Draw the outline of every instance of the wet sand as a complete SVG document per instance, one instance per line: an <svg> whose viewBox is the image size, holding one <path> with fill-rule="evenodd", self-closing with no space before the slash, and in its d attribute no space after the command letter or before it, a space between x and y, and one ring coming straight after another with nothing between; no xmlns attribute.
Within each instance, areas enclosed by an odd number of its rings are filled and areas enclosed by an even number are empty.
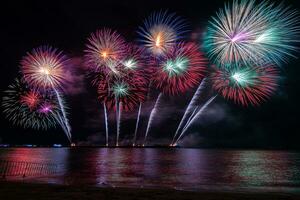
<svg viewBox="0 0 300 200"><path fill-rule="evenodd" d="M103 188L87 186L64 186L60 185L38 184L11 182L0 182L0 200L15 200L19 199L26 200L83 200L87 199L90 200L130 200L172 200L170 199L179 200L251 200L296 200L300 199L300 194L270 193L259 193L227 192L193 192L164 189L145 189L137 188L139 189L129 188Z"/></svg>

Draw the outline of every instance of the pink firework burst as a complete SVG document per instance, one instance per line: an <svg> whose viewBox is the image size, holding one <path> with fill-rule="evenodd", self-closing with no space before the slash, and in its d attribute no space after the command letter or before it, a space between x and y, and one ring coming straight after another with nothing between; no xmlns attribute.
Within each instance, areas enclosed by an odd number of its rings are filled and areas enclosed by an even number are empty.
<svg viewBox="0 0 300 200"><path fill-rule="evenodd" d="M117 66L122 60L126 54L126 48L127 46L125 41L120 34L110 29L101 29L92 34L88 39L88 43L86 44L85 57L87 66L94 71L98 72L99 71L110 73L108 72L118 73Z"/></svg>
<svg viewBox="0 0 300 200"><path fill-rule="evenodd" d="M48 114L52 112L54 108L55 107L56 107L55 105L49 102L45 101L46 102L43 102L40 106L38 110L39 113Z"/></svg>
<svg viewBox="0 0 300 200"><path fill-rule="evenodd" d="M156 64L154 64L159 66L155 71L153 77L153 84L165 94L174 95L182 93L199 84L204 76L206 71L206 66L207 62L203 55L199 50L198 46L193 43L186 43L182 42L173 46L166 54L163 60Z"/></svg>
<svg viewBox="0 0 300 200"><path fill-rule="evenodd" d="M43 46L32 50L32 52L27 54L21 61L21 70L24 76L25 81L30 85L34 87L43 89L61 87L66 81L65 71L67 59L62 53L51 47L47 46Z"/></svg>
<svg viewBox="0 0 300 200"><path fill-rule="evenodd" d="M236 103L245 106L251 105L256 106L267 100L274 92L276 90L279 77L279 73L275 66L257 66L255 67L248 67L232 69L216 69L212 74L213 88L221 94L225 99L232 100Z"/></svg>

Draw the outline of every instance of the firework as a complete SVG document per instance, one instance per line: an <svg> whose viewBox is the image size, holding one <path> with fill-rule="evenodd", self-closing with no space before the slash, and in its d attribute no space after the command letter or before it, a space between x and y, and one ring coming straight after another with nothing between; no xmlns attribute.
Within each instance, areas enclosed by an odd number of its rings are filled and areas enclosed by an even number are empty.
<svg viewBox="0 0 300 200"><path fill-rule="evenodd" d="M20 96L20 102L25 105L28 106L29 109L32 110L37 107L38 104L40 100L40 96L37 91L32 90L30 91L29 91Z"/></svg>
<svg viewBox="0 0 300 200"><path fill-rule="evenodd" d="M25 128L42 129L46 130L51 127L55 127L57 123L56 117L59 113L59 109L55 100L52 95L39 94L38 92L27 87L23 81L16 79L14 83L10 85L8 90L5 90L2 104L3 110L6 116L14 125L21 126ZM48 107L46 112L46 103Z"/></svg>
<svg viewBox="0 0 300 200"><path fill-rule="evenodd" d="M21 64L21 70L23 74L25 81L31 86L37 89L41 89L47 91L52 90L55 92L59 105L63 117L59 116L63 123L64 123L63 127L65 127L67 131L68 138L71 139L71 132L70 134L71 129L69 125L64 106L63 101L58 90L64 87L62 86L67 82L66 69L68 60L66 58L62 53L51 47L43 46L36 49L29 53L22 59Z"/></svg>
<svg viewBox="0 0 300 200"><path fill-rule="evenodd" d="M86 45L85 56L87 64L93 71L99 71L107 73L118 73L118 68L119 64L123 59L126 54L126 48L127 46L124 39L115 31L108 29L101 29L92 34L88 39L88 43Z"/></svg>
<svg viewBox="0 0 300 200"><path fill-rule="evenodd" d="M214 96L208 99L204 105L200 107L201 106L197 106L192 114L190 118L183 129L181 133L177 139L175 143L172 144L172 146L177 146L178 141L182 138L185 132L187 131L191 124L193 124L201 115L208 106L209 105L210 105L217 96L217 95Z"/></svg>
<svg viewBox="0 0 300 200"><path fill-rule="evenodd" d="M203 57L196 44L192 43L182 43L175 44L157 64L155 59L153 64L158 66L155 71L152 79L154 86L161 90L163 94L174 95L185 92L195 86L199 84L204 76L206 68L205 69L206 61L204 57ZM152 120L157 112L158 111L155 105L150 114L150 115L145 136L145 141L151 126ZM155 102L159 102L158 100Z"/></svg>
<svg viewBox="0 0 300 200"><path fill-rule="evenodd" d="M128 44L128 49L126 57L122 63L123 63L124 68L125 72L128 71L132 72L137 73L143 78L145 84L144 85L149 87L149 83L154 71L154 66L148 63L151 63L151 58L145 54L145 49L132 44L130 44L129 46ZM140 99L139 107L137 115L136 123L133 140L133 146L135 146L136 139L139 126L140 116L142 108L142 104L145 99Z"/></svg>
<svg viewBox="0 0 300 200"><path fill-rule="evenodd" d="M104 116L105 124L106 138L106 146L108 146L108 130L109 132L108 126L108 122L107 109L105 103L103 103L104 111Z"/></svg>
<svg viewBox="0 0 300 200"><path fill-rule="evenodd" d="M180 122L175 133L171 144L170 145L172 146L174 144L176 136L180 133L179 132L184 124L184 123L190 114L190 118L192 116L195 110L196 104L202 93L203 89L206 84L207 81L203 79L199 85L191 100L188 105ZM189 119L188 120L186 123L188 123ZM192 115L191 113L192 111Z"/></svg>
<svg viewBox="0 0 300 200"><path fill-rule="evenodd" d="M140 116L142 108L142 103L140 103L138 111L136 124L135 129L133 141L132 145L135 146L136 141L137 137L137 134L139 126Z"/></svg>
<svg viewBox="0 0 300 200"><path fill-rule="evenodd" d="M127 50L126 54L121 62L125 70L136 70L143 69L145 65L143 55L143 49L133 44L129 44L128 46L127 44Z"/></svg>
<svg viewBox="0 0 300 200"><path fill-rule="evenodd" d="M206 63L205 59L199 51L197 45L193 43L178 43L171 48L162 61L158 63L158 68L153 76L153 84L165 94L172 95L182 93L186 91L199 84L204 76L206 68L205 67Z"/></svg>
<svg viewBox="0 0 300 200"><path fill-rule="evenodd" d="M162 93L160 93L157 98L154 106L152 110L151 111L148 122L146 130L144 139L143 146L146 144L146 139L147 141L148 134L150 130L152 123L155 118L155 116L157 112L162 96Z"/></svg>
<svg viewBox="0 0 300 200"><path fill-rule="evenodd" d="M217 70L212 73L213 88L221 94L225 99L232 100L236 103L246 106L250 104L255 106L266 100L273 94L277 87L277 82L279 78L278 70L273 66L266 66L262 67L258 66L256 67L240 67L228 69L221 70Z"/></svg>
<svg viewBox="0 0 300 200"><path fill-rule="evenodd" d="M98 86L98 96L100 101L105 103L108 109L114 108L116 104L116 100L122 103L122 109L126 111L130 111L134 109L139 103L144 101L146 95L147 89L145 79L138 74L134 73L129 73L128 75L121 78L117 76L114 76L109 79L100 79Z"/></svg>
<svg viewBox="0 0 300 200"><path fill-rule="evenodd" d="M164 12L156 12L150 15L144 22L144 26L139 28L138 33L140 36L140 42L148 49L151 54L155 56L159 56L165 54L179 39L183 37L183 34L187 32L185 22L181 18L176 16L175 13L171 14L166 11Z"/></svg>
<svg viewBox="0 0 300 200"><path fill-rule="evenodd" d="M61 87L66 82L66 78L65 74L66 66L67 59L62 53L51 47L44 46L35 49L34 48L32 52L27 54L21 61L21 70L27 83L32 86L41 89L49 89Z"/></svg>
<svg viewBox="0 0 300 200"><path fill-rule="evenodd" d="M122 66L123 72L133 72L137 73L144 78L149 81L152 75L153 71L153 67L151 64L152 59L146 54L145 49L140 47L133 44L128 44L127 47L127 51L126 55L121 62Z"/></svg>
<svg viewBox="0 0 300 200"><path fill-rule="evenodd" d="M117 120L117 141L116 145L118 146L118 142L120 131L120 126L121 116L122 110L129 111L133 110L136 106L145 100L147 89L147 83L143 77L136 71L132 71L127 71L125 76L119 77L121 76L111 76L109 79L105 78L99 80L98 89L99 100L104 103L107 109L115 108L116 112ZM123 76L125 74L122 72Z"/></svg>
<svg viewBox="0 0 300 200"><path fill-rule="evenodd" d="M299 20L297 11L286 8L281 4L277 5L268 1L264 1L256 4L255 0L244 1L234 0L232 4L226 4L224 9L220 9L216 16L210 21L207 32L204 38L204 47L210 59L219 66L224 67L229 67L233 64L240 63L248 65L258 64L275 63L279 65L283 62L285 62L292 56L296 49L296 45L299 41L298 37L300 28Z"/></svg>

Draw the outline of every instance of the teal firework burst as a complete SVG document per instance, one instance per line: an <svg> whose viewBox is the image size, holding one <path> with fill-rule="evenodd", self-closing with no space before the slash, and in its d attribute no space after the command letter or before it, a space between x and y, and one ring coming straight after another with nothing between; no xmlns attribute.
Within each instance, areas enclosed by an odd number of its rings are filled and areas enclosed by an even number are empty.
<svg viewBox="0 0 300 200"><path fill-rule="evenodd" d="M185 57L178 57L173 60L172 59L166 60L163 66L163 70L171 77L173 76L180 75L182 73L184 73L189 66L189 59Z"/></svg>
<svg viewBox="0 0 300 200"><path fill-rule="evenodd" d="M269 1L265 1L258 3L254 0L235 0L231 3L225 4L224 8L219 10L209 23L204 39L204 49L207 53L208 57L217 65L223 67L229 67L233 64L239 63L247 65L264 65L267 63L275 63L279 66L283 63L287 62L290 57L295 57L295 53L299 41L300 30L299 15L297 11L286 7L282 4L277 5Z"/></svg>
<svg viewBox="0 0 300 200"><path fill-rule="evenodd" d="M112 90L116 98L124 97L124 96L128 95L129 91L129 87L128 84L127 84L124 82L117 82L112 86Z"/></svg>
<svg viewBox="0 0 300 200"><path fill-rule="evenodd" d="M225 98L233 101L238 104L246 106L250 104L255 106L265 101L274 93L277 88L278 81L280 77L277 69L273 66L267 66L243 67L236 67L220 69L216 69L211 75L211 79L213 84L213 88L221 94Z"/></svg>

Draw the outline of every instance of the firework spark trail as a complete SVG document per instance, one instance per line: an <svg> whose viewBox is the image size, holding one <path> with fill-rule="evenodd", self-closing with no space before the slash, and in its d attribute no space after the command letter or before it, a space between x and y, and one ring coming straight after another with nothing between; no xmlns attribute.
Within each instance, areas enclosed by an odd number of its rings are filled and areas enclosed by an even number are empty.
<svg viewBox="0 0 300 200"><path fill-rule="evenodd" d="M160 100L162 96L162 93L160 93L159 96L158 96L154 106L152 110L151 111L149 118L149 121L148 122L146 131L144 139L143 146L145 145L147 139L148 133L151 127L152 122L156 114Z"/></svg>
<svg viewBox="0 0 300 200"><path fill-rule="evenodd" d="M186 129L186 128L189 124L191 120L192 120L195 115L195 113L196 115L198 111L200 107L201 106L197 106L195 107L194 108L194 109L190 116L186 122L183 128L182 129L182 130Z"/></svg>
<svg viewBox="0 0 300 200"><path fill-rule="evenodd" d="M55 92L59 103L60 109L62 113L62 118L64 119L62 119L67 131L66 134L70 142L71 142L71 132L70 134L71 129L69 125L68 120L66 116L66 115L63 103L58 91L55 88L54 90Z"/></svg>
<svg viewBox="0 0 300 200"><path fill-rule="evenodd" d="M192 110L195 106L195 102L196 103L205 85L206 81L206 79L203 79L201 83L197 89L188 105L182 118L175 133L171 144L173 144L175 139L178 134L180 130L183 125L183 124L186 120L186 117L187 119L189 112L190 114ZM193 115L192 113L191 117Z"/></svg>
<svg viewBox="0 0 300 200"><path fill-rule="evenodd" d="M133 142L133 146L135 146L135 145L137 134L138 129L139 125L140 115L141 113L142 103L140 103L137 117L136 125L134 135Z"/></svg>
<svg viewBox="0 0 300 200"><path fill-rule="evenodd" d="M119 133L119 121L118 123L119 119L119 103L116 98L115 104L116 109L115 113L116 111L116 116L117 130L116 147L117 145L118 147Z"/></svg>
<svg viewBox="0 0 300 200"><path fill-rule="evenodd" d="M56 115L55 119L57 120L63 130L67 137L70 143L71 143L71 138L65 124L63 119L62 119L61 115L57 114L59 115Z"/></svg>
<svg viewBox="0 0 300 200"><path fill-rule="evenodd" d="M106 137L106 146L108 146L108 122L107 115L107 111L105 103L103 103L104 111L105 123Z"/></svg>
<svg viewBox="0 0 300 200"><path fill-rule="evenodd" d="M195 120L201 116L203 112L208 106L217 96L218 95L216 95L212 97L207 101L206 102L199 110L197 109L198 111L190 121L187 125L185 129L183 129L183 130L178 138L175 143L176 145L178 142L182 137L187 130L190 126L190 125L194 123Z"/></svg>
<svg viewBox="0 0 300 200"><path fill-rule="evenodd" d="M121 109L120 109L122 105L122 102L119 102L117 99L116 102L116 109L117 125L117 135L116 146L119 146L119 141L120 129L121 113Z"/></svg>

